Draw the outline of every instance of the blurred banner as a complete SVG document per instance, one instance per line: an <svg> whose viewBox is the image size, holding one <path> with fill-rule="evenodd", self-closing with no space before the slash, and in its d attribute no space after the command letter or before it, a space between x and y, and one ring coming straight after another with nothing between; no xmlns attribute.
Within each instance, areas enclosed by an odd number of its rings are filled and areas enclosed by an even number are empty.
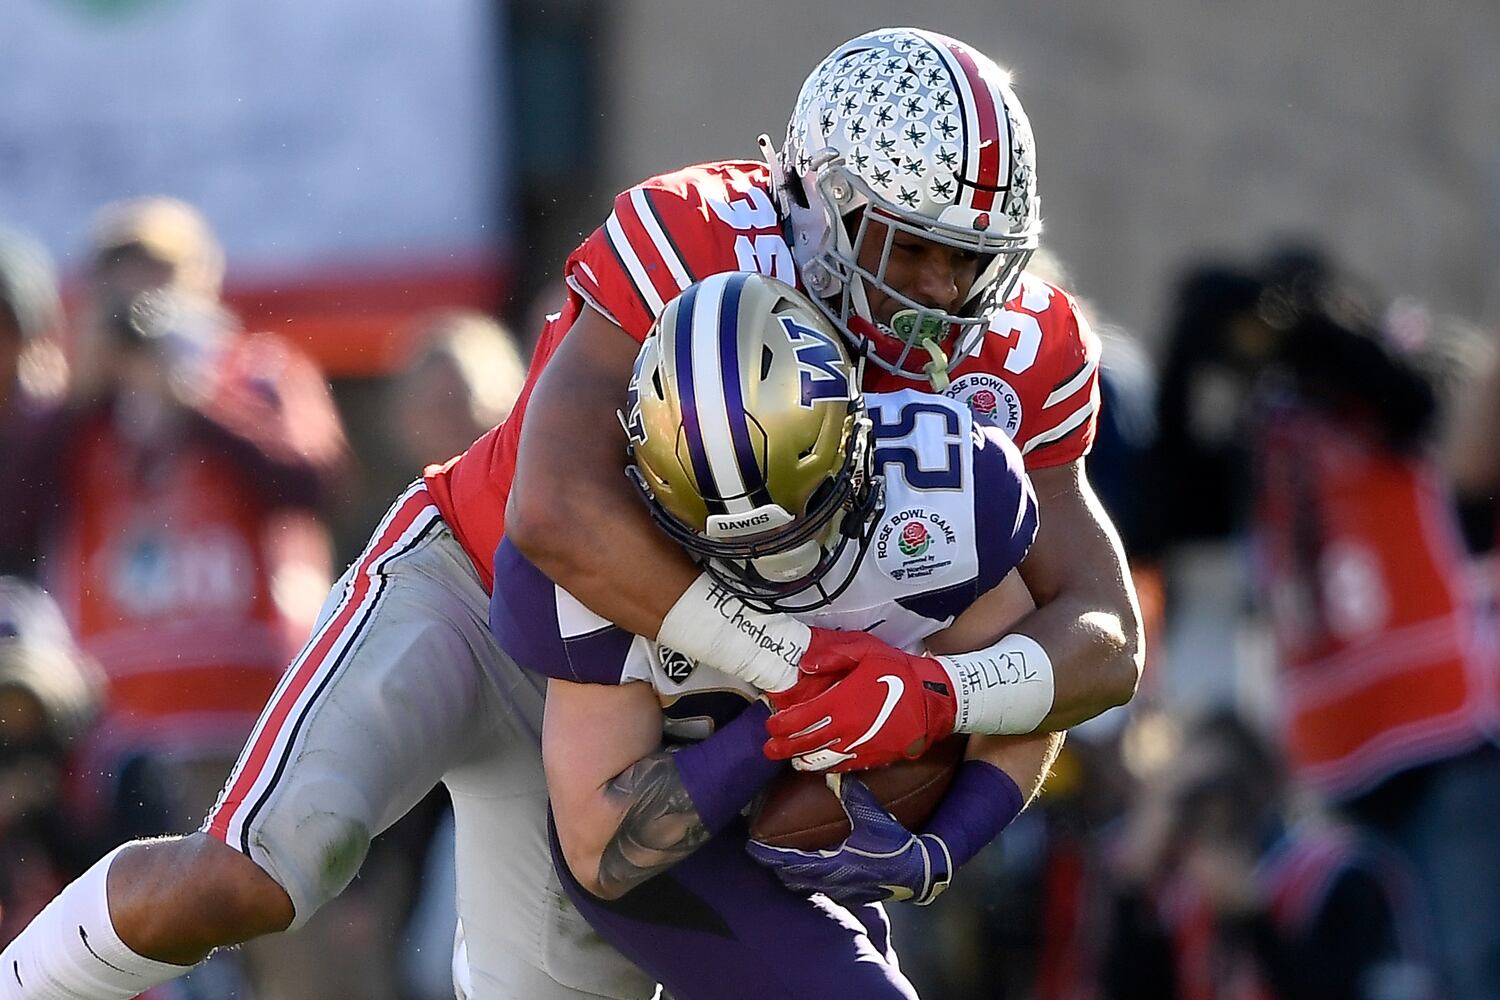
<svg viewBox="0 0 1500 1000"><path fill-rule="evenodd" d="M81 265L89 216L105 201L147 193L175 194L201 207L226 244L230 301L252 326L274 329L308 345L334 374L372 373L403 360L390 332L405 316L435 304L496 308L504 291L508 186L504 86L507 56L502 18L483 0L256 0L3 0L5 30L0 33L0 220L38 234L70 271Z"/></svg>

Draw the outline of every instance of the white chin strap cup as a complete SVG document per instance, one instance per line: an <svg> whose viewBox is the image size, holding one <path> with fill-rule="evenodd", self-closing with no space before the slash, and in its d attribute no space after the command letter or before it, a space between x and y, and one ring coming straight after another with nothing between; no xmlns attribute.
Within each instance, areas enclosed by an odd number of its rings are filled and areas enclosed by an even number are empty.
<svg viewBox="0 0 1500 1000"><path fill-rule="evenodd" d="M822 556L821 545L815 540L811 540L789 551L751 560L754 570L767 580L778 583L790 583L805 578L813 572Z"/></svg>

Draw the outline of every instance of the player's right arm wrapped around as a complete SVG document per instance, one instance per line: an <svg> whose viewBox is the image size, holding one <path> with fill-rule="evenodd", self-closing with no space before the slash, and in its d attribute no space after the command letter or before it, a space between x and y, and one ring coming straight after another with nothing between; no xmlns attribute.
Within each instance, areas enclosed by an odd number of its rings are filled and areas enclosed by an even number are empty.
<svg viewBox="0 0 1500 1000"><path fill-rule="evenodd" d="M931 745L954 732L994 735L1018 735L1033 732L1052 708L1054 684L1050 660L1041 645L1021 633L1009 633L992 645L972 653L933 657L903 653L860 633L846 633L803 658L802 671L815 678L828 671L845 676L824 693L785 707L773 698L778 710L768 723L767 755L806 769L859 770L919 756Z"/></svg>

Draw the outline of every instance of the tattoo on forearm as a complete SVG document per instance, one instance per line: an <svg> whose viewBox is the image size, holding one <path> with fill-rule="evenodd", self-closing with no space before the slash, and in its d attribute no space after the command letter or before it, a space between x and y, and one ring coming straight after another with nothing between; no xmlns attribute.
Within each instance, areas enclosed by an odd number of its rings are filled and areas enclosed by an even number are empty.
<svg viewBox="0 0 1500 1000"><path fill-rule="evenodd" d="M607 895L617 896L674 864L698 848L710 838L684 786L669 752L662 750L643 758L614 778L605 788L606 796L625 805L625 813L616 832L604 849L599 866L599 885Z"/></svg>

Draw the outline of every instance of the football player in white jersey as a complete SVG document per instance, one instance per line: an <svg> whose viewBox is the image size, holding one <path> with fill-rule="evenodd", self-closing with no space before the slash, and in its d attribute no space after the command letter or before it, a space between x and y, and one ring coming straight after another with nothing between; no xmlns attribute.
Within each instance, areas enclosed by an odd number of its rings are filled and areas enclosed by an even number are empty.
<svg viewBox="0 0 1500 1000"><path fill-rule="evenodd" d="M747 843L740 812L785 765L764 755L769 709L753 684L609 624L545 578L511 544L502 542L496 558L490 627L517 663L550 676L542 743L556 830L554 858L573 901L606 939L660 981L676 1000L788 997L911 997L915 993L895 962L881 900L933 901L965 862L1019 812L1036 788L1060 737L973 735L952 789L925 830L906 831L852 775L839 784L854 833L835 851L805 852ZM857 373L832 326L806 297L774 279L737 271L705 278L668 304L639 354L622 418L634 460L629 469L659 526L700 561L725 601L786 612L822 630L860 630L928 662L923 682L937 696L965 671L988 672L1017 688L1045 686L1025 654L958 653L991 644L1029 601L1012 572L1034 539L1038 511L1018 450L1004 433L956 401L909 389L861 395ZM802 686L832 688L868 636L823 632L820 666ZM984 728L959 719L957 731L983 733ZM903 682L894 672L881 679L892 692ZM930 659L928 646L955 653Z"/></svg>

